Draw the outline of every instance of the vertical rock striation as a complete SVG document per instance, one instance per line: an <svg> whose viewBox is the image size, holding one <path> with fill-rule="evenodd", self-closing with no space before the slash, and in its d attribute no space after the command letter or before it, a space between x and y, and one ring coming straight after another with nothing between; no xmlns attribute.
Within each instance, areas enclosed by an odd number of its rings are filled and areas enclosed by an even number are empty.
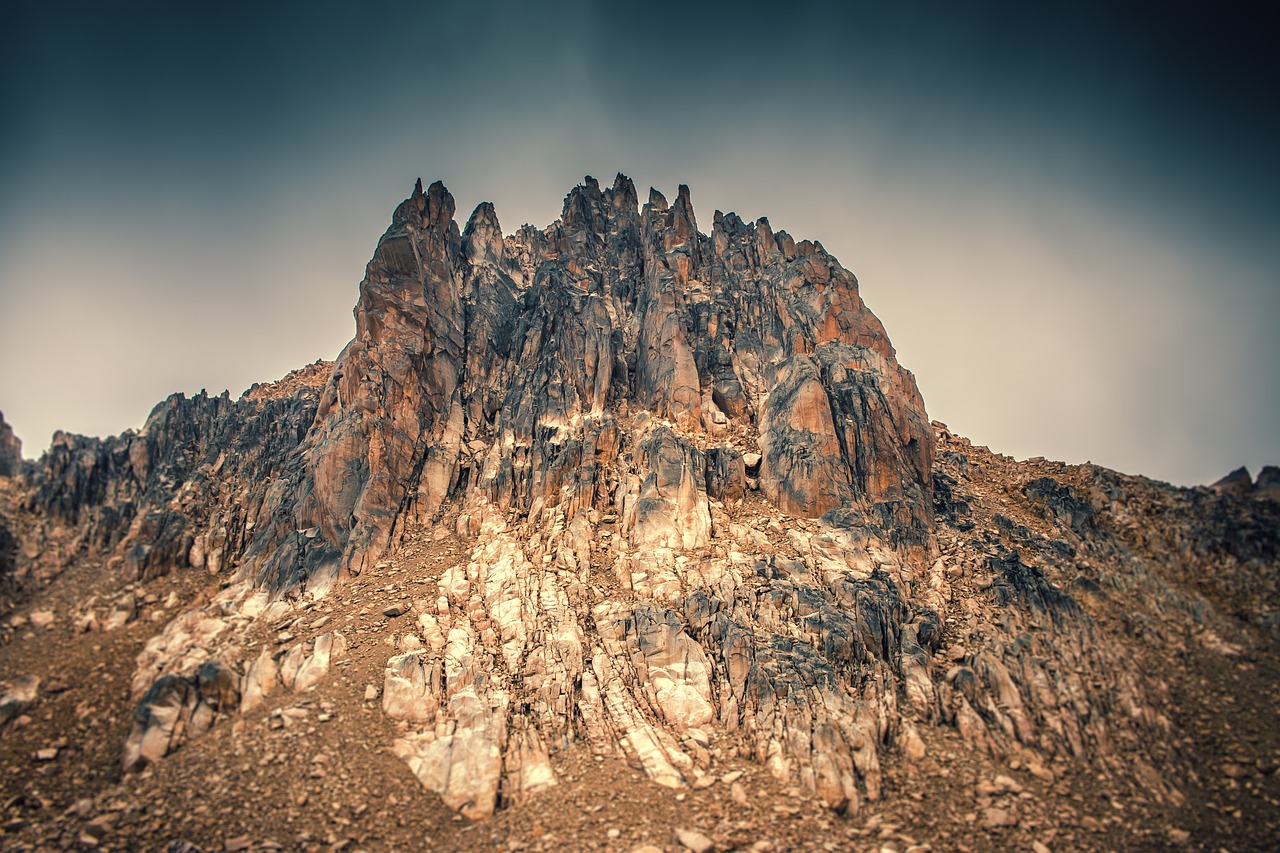
<svg viewBox="0 0 1280 853"><path fill-rule="evenodd" d="M314 426L266 500L270 523L259 529L246 556L246 569L259 582L278 589L307 582L324 589L337 577L366 570L391 546L398 524L434 516L448 497L474 487L502 509L533 517L562 504L568 516L618 503L618 455L631 435L619 419L640 408L670 426L663 445L684 447L703 497L684 496L681 512L697 514L705 499L703 447L730 425L757 435L763 458L759 484L770 501L789 514L814 518L836 509L879 507L883 516L904 522L907 540L922 546L930 528L930 435L922 401L911 374L898 365L883 327L861 302L855 279L818 245L717 213L711 236L699 232L688 188L681 186L673 205L655 190L641 210L632 181L620 175L609 190L590 178L567 194L560 220L540 232L528 226L504 238L492 204L479 205L460 234L453 220L454 200L440 183L420 187L398 207L366 270L356 310L356 337L341 355L319 404ZM320 533L304 545L291 532L309 528ZM689 529L686 547L706 536Z"/></svg>

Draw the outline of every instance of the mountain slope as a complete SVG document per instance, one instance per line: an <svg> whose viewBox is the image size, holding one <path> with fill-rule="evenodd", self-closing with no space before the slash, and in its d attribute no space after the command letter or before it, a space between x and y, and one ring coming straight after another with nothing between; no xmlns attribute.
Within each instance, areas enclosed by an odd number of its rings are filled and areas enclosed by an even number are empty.
<svg viewBox="0 0 1280 853"><path fill-rule="evenodd" d="M717 211L710 234L699 233L687 187L670 204L654 190L642 208L629 178L603 191L592 178L569 192L559 221L503 236L493 206L482 203L461 230L444 186L415 187L376 246L355 306L356 336L334 364L320 362L236 399L176 396L157 407L141 432L103 440L61 435L38 465L3 481L15 610L2 650L12 685L5 761L19 767L29 747L60 724L84 733L40 765L64 799L111 791L54 820L44 793L13 789L14 831L29 842L129 844L182 831L205 845L249 830L258 842L281 828L237 813L259 798L316 842L340 813L358 844L408 844L384 806L408 801L438 844L473 847L443 809L494 820L499 840L555 846L529 820L576 844L671 843L670 826L643 832L647 813L704 825L721 846L748 845L765 828L785 847L808 843L786 821L801 814L854 839L883 834L884 814L907 814L938 843L1095 846L1180 842L1224 829L1203 807L1181 820L1207 789L1197 770L1229 753L1194 704L1235 677L1275 693L1277 505L1265 487L1185 491L1099 469L1002 458L929 424L920 395L850 275L818 245ZM597 774L645 807L619 813L620 839L590 838L550 813L557 803L603 809ZM1237 837L1275 824L1274 736L1255 727L1254 767L1231 779L1260 817ZM172 825L137 802L181 802L206 773L223 782L205 791L237 828L210 812ZM90 699L70 673L96 656L112 685ZM136 805L104 829L86 826L113 796ZM939 795L932 811L911 805L920 779ZM1099 809L1076 798L1100 791L1122 805ZM1207 690L1184 680L1187 664L1206 672ZM782 807L770 821L747 787ZM335 812L308 794L340 798ZM51 634L66 646L41 657Z"/></svg>

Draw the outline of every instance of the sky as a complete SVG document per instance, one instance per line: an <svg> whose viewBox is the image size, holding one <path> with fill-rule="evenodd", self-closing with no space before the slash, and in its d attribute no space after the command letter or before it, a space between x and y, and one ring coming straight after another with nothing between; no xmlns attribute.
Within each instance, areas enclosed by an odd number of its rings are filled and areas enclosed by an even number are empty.
<svg viewBox="0 0 1280 853"><path fill-rule="evenodd" d="M355 332L351 312L366 261L414 179L443 180L456 197L461 221L479 201L493 201L505 230L556 219L565 193L587 174L608 182L619 171L670 196L686 182L704 231L717 208L820 242L850 270L919 384L931 417L1002 453L1098 464L1185 485L1211 482L1239 465L1280 464L1280 183L1274 13L1216 3L755 3L596 2L164 4L15 1L0 12L0 409L35 458L57 429L102 436L141 426L152 406L173 391L239 392L319 358L333 359Z"/></svg>

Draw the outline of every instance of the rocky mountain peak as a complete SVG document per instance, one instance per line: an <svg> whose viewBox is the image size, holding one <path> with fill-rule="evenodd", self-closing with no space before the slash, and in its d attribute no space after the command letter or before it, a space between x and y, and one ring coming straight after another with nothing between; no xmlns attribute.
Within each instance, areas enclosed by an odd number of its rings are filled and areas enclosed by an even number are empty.
<svg viewBox="0 0 1280 853"><path fill-rule="evenodd" d="M297 525L324 531L312 550L329 553L305 579L326 584L377 559L401 518L431 516L462 479L491 502L521 512L544 512L564 500L556 491L530 492L550 471L509 469L506 454L526 445L537 459L546 441L597 442L619 430L618 416L637 405L676 427L670 441L687 447L700 471L706 443L739 432L762 451L761 490L785 511L812 517L860 503L868 510L886 499L904 507L921 542L929 529L929 454L925 410L910 374L898 367L882 327L858 298L856 279L811 243L796 251L780 250L765 221L747 229L736 216L720 217L712 238L699 232L688 186L681 185L670 208L655 189L637 227L633 183L621 174L607 192L590 176L567 194L559 223L504 238L490 204L478 206L460 237L452 221L453 199L439 182L405 200L378 245L357 305L357 338L340 359L305 449L302 476L310 483L327 483L333 469L362 472L338 493L308 485L283 494L306 494L308 500L277 509L297 515ZM282 559L298 565L288 539L260 534L249 556L260 577L304 578L279 574ZM569 515L617 498L616 487L586 480L568 506ZM495 461L468 463L462 445L505 436ZM577 450L556 465L576 466ZM367 462L376 445L379 465Z"/></svg>
<svg viewBox="0 0 1280 853"><path fill-rule="evenodd" d="M634 212L639 209L638 197L634 182L627 176L619 171L616 176L609 196L611 204L616 211L627 211Z"/></svg>
<svg viewBox="0 0 1280 853"><path fill-rule="evenodd" d="M668 204L665 196L655 188L651 187L649 193L649 198L647 203L647 207L657 211L665 212L668 208Z"/></svg>
<svg viewBox="0 0 1280 853"><path fill-rule="evenodd" d="M719 210L701 233L687 185L639 204L634 182L620 173L606 190L591 176L567 192L559 221L504 235L494 205L481 202L460 231L444 184L417 181L377 242L357 293L354 337L335 362L318 362L241 395L171 395L138 431L102 440L62 434L24 478L0 477L0 594L91 579L93 591L61 616L33 610L29 623L100 660L100 636L128 650L118 707L128 706L128 735L118 749L121 790L150 791L171 776L133 773L155 763L239 755L247 738L273 744L256 765L265 773L337 718L347 742L376 742L396 773L445 807L477 820L611 772L646 802L727 787L737 808L754 808L744 785L801 803L813 826L862 818L883 840L882 804L928 783L955 796L980 799L948 839L1042 827L1063 812L1043 805L1062 777L1144 816L1180 808L1188 761L1170 734L1178 707L1149 660L1201 660L1215 678L1279 635L1277 469L1235 473L1211 489L1179 490L1096 468L1003 458L930 422L914 378L861 298L857 279L818 243ZM0 700L0 727L39 701L39 679L15 681ZM378 788L355 759L324 783ZM326 746L311 777L347 757ZM67 709L78 720L99 720L88 704ZM0 417L0 455L14 445ZM1065 829L1073 850L1093 838ZM190 746L205 736L227 748Z"/></svg>
<svg viewBox="0 0 1280 853"><path fill-rule="evenodd" d="M462 232L462 236L466 249L466 260L474 264L485 262L498 265L502 262L504 247L504 238L494 206L489 202L482 202L475 208Z"/></svg>

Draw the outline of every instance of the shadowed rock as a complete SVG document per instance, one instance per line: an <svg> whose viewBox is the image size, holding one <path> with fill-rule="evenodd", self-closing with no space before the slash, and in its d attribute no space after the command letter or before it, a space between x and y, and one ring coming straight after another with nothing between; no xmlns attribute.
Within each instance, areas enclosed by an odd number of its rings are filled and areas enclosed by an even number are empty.
<svg viewBox="0 0 1280 853"><path fill-rule="evenodd" d="M4 419L2 411L0 414L0 477L16 477L23 473L22 443Z"/></svg>

